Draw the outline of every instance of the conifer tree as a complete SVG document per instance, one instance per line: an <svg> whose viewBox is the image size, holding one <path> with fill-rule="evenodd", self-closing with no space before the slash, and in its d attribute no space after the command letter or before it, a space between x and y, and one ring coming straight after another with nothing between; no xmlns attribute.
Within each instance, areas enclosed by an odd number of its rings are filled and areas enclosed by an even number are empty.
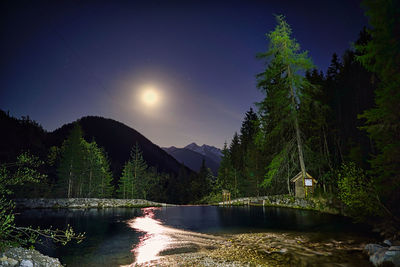
<svg viewBox="0 0 400 267"><path fill-rule="evenodd" d="M119 187L118 191L117 191L120 198L125 199L131 198L130 189L132 188L133 184L134 177L133 176L133 165L131 161L129 159L129 161L125 163L119 183Z"/></svg>
<svg viewBox="0 0 400 267"><path fill-rule="evenodd" d="M112 196L113 190L112 182L113 178L112 173L110 169L110 164L107 156L104 150L100 148L100 154L101 170L100 179L98 179L98 184L97 197L102 198L107 198Z"/></svg>
<svg viewBox="0 0 400 267"><path fill-rule="evenodd" d="M233 192L234 187L234 183L232 181L232 175L231 177L232 171L232 165L231 161L230 152L227 146L227 143L225 142L223 147L221 160L219 170L218 168L217 186L224 190L228 190L232 192Z"/></svg>
<svg viewBox="0 0 400 267"><path fill-rule="evenodd" d="M311 69L313 65L306 52L300 52L300 45L291 37L292 31L282 15L276 17L278 24L274 31L270 32L267 36L270 43L268 51L259 55L259 58L266 60L267 64L266 70L258 76L258 88L267 95L263 102L259 103L259 107L262 114L262 128L264 131L264 137L270 139L271 135L289 135L282 145L282 141L275 152L274 157L271 161L269 175L268 179L275 175L280 167L286 162L286 155L292 154L292 139L290 128L294 128L294 135L301 172L304 180L306 173L306 167L304 161L304 154L299 119L300 115L298 111L299 103L299 98L302 93L302 88L309 84L300 73ZM272 132L268 132L267 128L271 128Z"/></svg>
<svg viewBox="0 0 400 267"><path fill-rule="evenodd" d="M96 192L99 185L98 180L102 175L102 163L101 161L102 157L101 152L97 145L95 141L89 142L91 143L84 142L85 146L85 175L84 184L80 185L81 190L84 189L84 196L89 198L97 196Z"/></svg>
<svg viewBox="0 0 400 267"><path fill-rule="evenodd" d="M75 123L75 125L68 137L63 143L60 162L58 170L58 187L61 194L69 198L72 197L77 197L79 192L79 185L82 179L84 169L85 153L85 148L84 141L82 137L82 131L79 125Z"/></svg>
<svg viewBox="0 0 400 267"><path fill-rule="evenodd" d="M137 143L132 149L130 159L125 165L120 182L119 189L119 193L120 197L125 198L146 198L147 190L146 192L147 186L147 165L143 158L142 153Z"/></svg>

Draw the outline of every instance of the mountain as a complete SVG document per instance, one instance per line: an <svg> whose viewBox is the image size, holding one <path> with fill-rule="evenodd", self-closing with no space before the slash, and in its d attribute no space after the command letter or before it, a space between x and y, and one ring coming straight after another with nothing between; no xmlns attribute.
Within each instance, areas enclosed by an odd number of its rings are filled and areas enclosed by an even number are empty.
<svg viewBox="0 0 400 267"><path fill-rule="evenodd" d="M120 177L124 164L129 160L131 148L137 143L142 151L144 158L148 165L156 167L159 172L172 173L177 175L182 164L158 146L153 143L137 131L122 123L114 120L95 116L88 116L77 120L83 131L85 140L90 141L94 139L98 145L104 148L110 160L111 169L115 178ZM66 138L73 126L73 122L65 125L48 134L47 142L48 146L60 146ZM188 173L194 172L186 167L184 167Z"/></svg>
<svg viewBox="0 0 400 267"><path fill-rule="evenodd" d="M192 143L183 148L191 150L209 158L213 160L217 163L219 164L221 160L222 155L222 151L219 149L213 146L211 146L204 144L202 146L198 146L196 143Z"/></svg>
<svg viewBox="0 0 400 267"><path fill-rule="evenodd" d="M174 146L168 147L163 149L177 160L183 163L190 168L196 171L199 171L202 164L202 160L205 159L205 165L210 168L214 175L217 174L222 154L219 149L212 146L205 145L201 146L201 147L194 143L193 143L183 148L178 148Z"/></svg>

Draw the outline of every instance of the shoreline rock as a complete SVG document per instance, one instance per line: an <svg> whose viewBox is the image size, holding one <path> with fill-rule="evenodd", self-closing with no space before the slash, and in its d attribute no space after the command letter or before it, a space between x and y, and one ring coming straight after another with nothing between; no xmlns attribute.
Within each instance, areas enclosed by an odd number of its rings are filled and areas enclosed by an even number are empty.
<svg viewBox="0 0 400 267"><path fill-rule="evenodd" d="M21 247L15 247L7 250L1 254L0 261L0 266L19 267L62 267L62 265L59 260L60 259L50 257L42 254L39 251L31 249L25 249Z"/></svg>
<svg viewBox="0 0 400 267"><path fill-rule="evenodd" d="M364 251L369 257L370 262L375 266L387 266L383 264L391 264L391 265L396 267L400 266L400 246L396 246L391 244L393 243L388 240L383 241L384 246L377 244L367 244L364 249Z"/></svg>

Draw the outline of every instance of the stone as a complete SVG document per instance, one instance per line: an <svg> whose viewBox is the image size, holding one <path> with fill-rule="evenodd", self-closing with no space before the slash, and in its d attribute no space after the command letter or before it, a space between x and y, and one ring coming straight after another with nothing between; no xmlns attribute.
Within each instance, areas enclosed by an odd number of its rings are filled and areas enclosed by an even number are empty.
<svg viewBox="0 0 400 267"><path fill-rule="evenodd" d="M364 253L365 252L370 256L376 253L379 249L383 248L383 246L376 244L367 244L364 249Z"/></svg>
<svg viewBox="0 0 400 267"><path fill-rule="evenodd" d="M33 267L33 262L29 260L22 260L20 264L20 267Z"/></svg>
<svg viewBox="0 0 400 267"><path fill-rule="evenodd" d="M390 240L384 240L383 243L389 247L393 245L392 244Z"/></svg>
<svg viewBox="0 0 400 267"><path fill-rule="evenodd" d="M374 254L370 256L370 260L373 265L376 266L380 266L387 263L392 264L395 266L400 266L400 251L396 250L390 250L389 251L387 247L383 247L379 249L374 253Z"/></svg>
<svg viewBox="0 0 400 267"><path fill-rule="evenodd" d="M17 265L18 263L18 261L14 259L10 258L7 259L8 265L8 266L12 266L13 267Z"/></svg>
<svg viewBox="0 0 400 267"><path fill-rule="evenodd" d="M391 251L400 251L400 246L391 246L391 248L390 246L388 250Z"/></svg>

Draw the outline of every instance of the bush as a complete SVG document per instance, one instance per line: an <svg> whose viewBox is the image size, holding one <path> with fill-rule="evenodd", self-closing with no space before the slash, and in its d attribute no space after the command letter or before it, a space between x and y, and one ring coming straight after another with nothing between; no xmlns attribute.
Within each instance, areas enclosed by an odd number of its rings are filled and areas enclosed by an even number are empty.
<svg viewBox="0 0 400 267"><path fill-rule="evenodd" d="M372 216L382 215L379 208L379 199L377 198L377 194L372 182L366 175L362 169L357 167L354 163L351 162L346 164L342 164L340 171L338 173L338 181L339 197L346 206L348 213L358 221L363 221Z"/></svg>

